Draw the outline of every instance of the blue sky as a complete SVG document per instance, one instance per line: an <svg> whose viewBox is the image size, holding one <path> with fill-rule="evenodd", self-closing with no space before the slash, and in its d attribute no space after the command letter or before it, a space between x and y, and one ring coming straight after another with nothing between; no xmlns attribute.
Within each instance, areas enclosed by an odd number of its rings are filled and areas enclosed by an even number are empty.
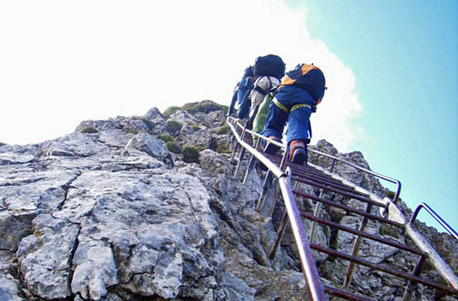
<svg viewBox="0 0 458 301"><path fill-rule="evenodd" d="M362 151L373 169L397 178L403 183L402 197L412 208L421 202L426 202L448 222L454 229L458 229L457 127L458 43L457 1L452 0L434 1L415 1L375 0L369 1L359 0L337 1L309 0L304 3L307 9L306 22L312 37L318 37L347 65L353 70L356 78L356 90L363 107L362 113L354 122L361 126L370 138L365 144L358 140L350 148ZM428 219L423 211L419 219ZM302 5L293 1L290 5Z"/></svg>
<svg viewBox="0 0 458 301"><path fill-rule="evenodd" d="M76 2L56 0L0 1L0 102L0 142L11 144L37 143L71 133L82 120L145 114L152 106L163 110L170 106L208 99L228 105L234 86L244 70L257 56L272 53L280 55L291 70L298 63L314 63L324 71L329 89L317 112L312 118L314 136L312 144L323 138L334 144L341 152L361 150L374 171L399 179L403 183L402 198L412 207L425 200L454 227L458 230L457 185L457 1L341 0L234 0L230 1L196 0L157 1L83 0Z"/></svg>

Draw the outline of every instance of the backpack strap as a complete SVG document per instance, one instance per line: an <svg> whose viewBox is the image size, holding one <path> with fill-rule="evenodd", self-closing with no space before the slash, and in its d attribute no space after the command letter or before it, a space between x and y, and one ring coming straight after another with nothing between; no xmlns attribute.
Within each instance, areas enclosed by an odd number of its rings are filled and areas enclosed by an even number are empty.
<svg viewBox="0 0 458 301"><path fill-rule="evenodd" d="M308 104L297 104L293 106L292 106L290 110L274 97L272 100L273 103L280 109L287 114L289 114L295 110L301 108L307 108L311 110L312 112L316 112L316 106L315 106Z"/></svg>

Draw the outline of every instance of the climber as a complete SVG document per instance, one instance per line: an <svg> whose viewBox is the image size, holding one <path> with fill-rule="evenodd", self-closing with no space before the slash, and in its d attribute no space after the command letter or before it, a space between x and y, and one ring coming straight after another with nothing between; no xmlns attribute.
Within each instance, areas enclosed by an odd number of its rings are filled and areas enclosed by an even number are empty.
<svg viewBox="0 0 458 301"><path fill-rule="evenodd" d="M254 66L254 71L255 81L250 94L251 106L248 123L250 128L257 114L260 105L266 96L271 90L276 88L280 83L281 78L285 75L285 65L282 59L276 55L269 54L265 56L261 56L256 59Z"/></svg>
<svg viewBox="0 0 458 301"><path fill-rule="evenodd" d="M310 118L311 114L316 111L316 107L321 101L324 95L325 87L325 78L323 73L317 66L306 64L301 64L292 70L287 72L270 104L265 126L261 134L275 141L280 142L285 124L288 122L287 139L286 138L288 157L289 161L298 164L303 164L307 162L307 145L310 141L311 137ZM267 153L274 153L280 148L272 143L268 143L263 150Z"/></svg>
<svg viewBox="0 0 458 301"><path fill-rule="evenodd" d="M265 96L262 102L258 107L257 111L254 117L252 124L252 131L256 133L260 133L264 128L266 121L269 109L269 107L270 103L271 103L276 91L276 88L274 88ZM258 139L257 137L253 137L253 142L256 143Z"/></svg>
<svg viewBox="0 0 458 301"><path fill-rule="evenodd" d="M253 86L254 79L253 70L253 66L248 66L245 70L242 78L240 82L238 82L234 90L234 93L232 98L230 108L229 106L228 117L233 113L234 107L237 107L237 115L236 115L238 119L243 119L247 118L250 110L250 102L249 97L251 90Z"/></svg>

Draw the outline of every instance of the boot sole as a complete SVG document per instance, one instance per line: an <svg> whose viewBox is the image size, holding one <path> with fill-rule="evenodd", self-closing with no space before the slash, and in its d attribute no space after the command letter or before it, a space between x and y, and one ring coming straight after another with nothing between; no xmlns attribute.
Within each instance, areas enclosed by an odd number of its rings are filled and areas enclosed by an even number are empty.
<svg viewBox="0 0 458 301"><path fill-rule="evenodd" d="M291 162L299 165L303 165L307 160L307 157L305 151L301 149L299 150L298 148L293 154L293 156Z"/></svg>
<svg viewBox="0 0 458 301"><path fill-rule="evenodd" d="M280 147L272 143L268 143L264 149L264 152L269 154L273 154L277 152L280 148Z"/></svg>

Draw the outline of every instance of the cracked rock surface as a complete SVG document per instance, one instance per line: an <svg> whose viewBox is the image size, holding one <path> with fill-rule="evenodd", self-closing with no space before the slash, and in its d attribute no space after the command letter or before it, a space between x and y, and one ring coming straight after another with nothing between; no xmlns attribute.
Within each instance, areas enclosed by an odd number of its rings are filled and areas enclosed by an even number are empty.
<svg viewBox="0 0 458 301"><path fill-rule="evenodd" d="M222 205L221 215L229 215L237 237L241 235L248 249L248 257L258 256L251 253L261 253L261 242L247 241L252 237L259 237L260 229L254 225L248 234L240 225L248 223L237 217L237 212L247 210L247 216L256 216L253 208L260 179L254 178L252 188L240 187L236 180L227 175L231 169L226 157L209 149L201 155L206 163L203 170L197 163L187 164L171 153L157 135L167 134L165 122L157 110L150 110L145 117L119 117L105 121L84 121L76 132L54 140L27 146L0 145L0 300L48 300L69 298L79 300L129 300L141 298L212 300L254 300L256 290L227 269L228 253L221 241L219 226L221 218L214 207ZM210 112L210 118L201 124L201 145L225 139L214 132L223 121L221 112ZM211 186L215 181L232 191L218 191ZM97 129L87 133L80 133L87 126ZM196 120L202 120L207 115L197 114ZM194 125L194 138L199 136Z"/></svg>
<svg viewBox="0 0 458 301"><path fill-rule="evenodd" d="M185 110L178 110L165 117L154 107L144 116L118 117L107 120L83 121L72 134L39 144L22 146L0 144L0 300L274 300L308 300L305 284L290 232L286 232L285 238L274 259L270 260L267 255L275 236L276 220L256 212L255 207L263 181L258 171L251 173L244 186L232 176L235 167L229 163L229 154L220 153L226 143L225 112L212 102L204 101L200 105L192 104ZM409 266L414 259L402 257L391 249L364 242L361 248L363 256L369 260ZM376 297L392 300L393 292L384 290L388 280L391 287L404 286L391 279L368 282L365 270L357 270L356 276L360 291L371 289ZM180 146L190 145L202 148L199 163L185 163L181 154L171 153L160 137L165 135L172 136ZM328 229L317 227L317 243L330 245L332 240L338 249L349 252L355 237L342 233L329 233ZM316 254L316 261L325 278L338 284L345 270L329 257ZM380 184L347 170L339 170L341 174L377 193L385 192ZM324 210L322 214L331 214L336 221L351 227L357 227L358 221L339 212L330 213ZM402 241L402 235L370 224L371 231L384 232ZM179 122L183 127L169 131L167 121ZM322 141L317 148L330 148L327 152L339 153L331 146ZM346 157L366 163L359 152ZM429 301L427 293L417 295Z"/></svg>

